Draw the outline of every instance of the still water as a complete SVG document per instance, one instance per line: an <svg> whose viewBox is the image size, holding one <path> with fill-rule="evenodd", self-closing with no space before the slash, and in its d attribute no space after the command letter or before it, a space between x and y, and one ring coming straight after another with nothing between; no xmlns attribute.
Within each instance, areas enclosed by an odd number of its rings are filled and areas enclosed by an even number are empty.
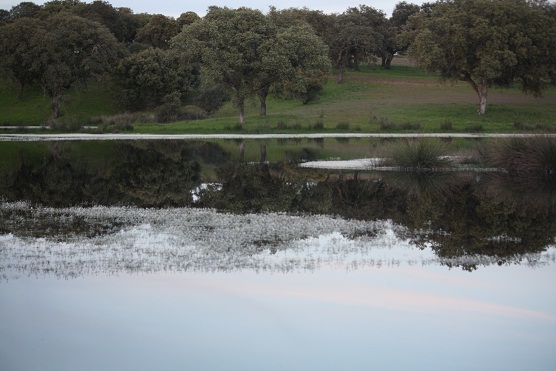
<svg viewBox="0 0 556 371"><path fill-rule="evenodd" d="M1 143L3 156L0 160L0 370L326 370L432 370L553 370L556 365L556 265L554 179L550 177L527 183L530 191L522 191L523 181L505 172L428 172L424 174L299 168L299 160L373 158L383 155L385 143L369 141L315 142L179 142ZM470 143L452 143L456 155L471 155Z"/></svg>

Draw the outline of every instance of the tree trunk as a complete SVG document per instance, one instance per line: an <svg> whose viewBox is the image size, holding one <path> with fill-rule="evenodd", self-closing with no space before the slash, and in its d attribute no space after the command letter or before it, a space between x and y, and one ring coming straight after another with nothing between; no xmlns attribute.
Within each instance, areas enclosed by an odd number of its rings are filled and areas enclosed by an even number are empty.
<svg viewBox="0 0 556 371"><path fill-rule="evenodd" d="M260 146L260 163L263 164L266 162L266 144L265 146L264 144Z"/></svg>
<svg viewBox="0 0 556 371"><path fill-rule="evenodd" d="M242 141L239 145L239 162L243 162L244 161L245 149L245 143Z"/></svg>
<svg viewBox="0 0 556 371"><path fill-rule="evenodd" d="M482 79L479 86L472 78L469 73L465 73L463 79L464 81L468 82L477 94L479 99L479 107L477 111L478 115L484 115L486 112L487 103L488 85L488 80L485 78Z"/></svg>
<svg viewBox="0 0 556 371"><path fill-rule="evenodd" d="M384 67L385 69L390 70L391 68L391 64L393 60L394 56L395 55L391 53L387 53L389 54L387 55Z"/></svg>
<svg viewBox="0 0 556 371"><path fill-rule="evenodd" d="M52 112L51 119L56 119L60 117L60 108L62 97L60 96L53 96L51 99L51 106Z"/></svg>
<svg viewBox="0 0 556 371"><path fill-rule="evenodd" d="M238 97L238 103L237 101L239 112L239 123L242 127L244 125L245 121L245 109L244 98L242 97Z"/></svg>
<svg viewBox="0 0 556 371"><path fill-rule="evenodd" d="M23 98L24 89L25 83L23 81L19 81L19 87L18 96L18 100L22 100Z"/></svg>
<svg viewBox="0 0 556 371"><path fill-rule="evenodd" d="M338 56L336 60L336 64L338 67L338 74L336 82L337 84L341 84L343 82L345 67L345 57L344 59L345 48L342 48L338 54Z"/></svg>
<svg viewBox="0 0 556 371"><path fill-rule="evenodd" d="M338 67L338 74L337 78L336 83L339 84L343 83L345 68L345 67L344 63L340 63Z"/></svg>
<svg viewBox="0 0 556 371"><path fill-rule="evenodd" d="M480 115L484 115L486 113L487 99L488 87L488 83L486 79L483 79L481 85L480 85L478 90L479 102L479 108L477 113Z"/></svg>
<svg viewBox="0 0 556 371"><path fill-rule="evenodd" d="M264 87L259 93L260 107L260 116L266 116L267 110L266 104L266 100L268 93L268 87Z"/></svg>

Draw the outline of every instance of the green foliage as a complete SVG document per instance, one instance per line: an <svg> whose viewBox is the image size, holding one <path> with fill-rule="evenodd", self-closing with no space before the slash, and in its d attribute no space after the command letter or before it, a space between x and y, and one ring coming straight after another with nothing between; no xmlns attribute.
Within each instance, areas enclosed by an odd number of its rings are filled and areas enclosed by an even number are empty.
<svg viewBox="0 0 556 371"><path fill-rule="evenodd" d="M227 102L229 102L231 98L229 94L223 87L219 85L214 85L216 86L211 86L200 91L198 95L194 98L193 102L199 107L205 111L208 115L212 115L219 109Z"/></svg>
<svg viewBox="0 0 556 371"><path fill-rule="evenodd" d="M280 29L259 11L246 8L232 10L227 8L211 7L207 15L202 19L187 26L172 42L173 47L182 53L187 60L199 63L207 79L224 87L232 96L234 103L239 110L240 124L244 123L245 100L253 96L259 96L261 105L260 110L261 115L266 115L266 99L271 87L275 85L278 90L290 92L307 102L312 99L323 84L328 70L328 64L324 57L326 48L309 26L296 24L284 29Z"/></svg>
<svg viewBox="0 0 556 371"><path fill-rule="evenodd" d="M231 93L240 112L240 124L244 124L244 111L245 99L254 94L254 87L261 72L263 55L266 43L270 35L270 29L263 14L259 11L246 8L241 8L234 10L226 8L210 7L209 12L202 20L191 24L172 40L172 47L183 55L187 61L200 63L208 79L222 85Z"/></svg>
<svg viewBox="0 0 556 371"><path fill-rule="evenodd" d="M51 100L52 118L57 118L60 114L60 106L64 99L64 94L78 82L85 82L92 77L98 77L103 74L120 55L121 48L112 34L104 27L95 22L67 13L62 12L48 17L43 21L36 18L22 19L3 26L1 31L0 46L1 55L0 60L0 65L12 75L19 83L22 91L23 85L31 83L38 83ZM3 53L9 53L6 57Z"/></svg>
<svg viewBox="0 0 556 371"><path fill-rule="evenodd" d="M167 49L172 38L178 34L178 24L175 20L160 14L150 16L150 21L137 31L136 41L150 45L155 48Z"/></svg>
<svg viewBox="0 0 556 371"><path fill-rule="evenodd" d="M114 73L115 93L118 101L123 108L134 111L149 109L177 100L178 105L198 82L197 74L191 65L187 65L175 52L159 49L148 49L132 55L120 61Z"/></svg>

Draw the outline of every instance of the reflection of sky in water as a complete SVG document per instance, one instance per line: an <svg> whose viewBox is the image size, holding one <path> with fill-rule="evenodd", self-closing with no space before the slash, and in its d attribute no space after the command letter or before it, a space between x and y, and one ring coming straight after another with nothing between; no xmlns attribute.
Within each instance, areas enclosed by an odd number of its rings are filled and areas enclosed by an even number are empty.
<svg viewBox="0 0 556 371"><path fill-rule="evenodd" d="M0 282L0 370L90 370L123 369L135 370L172 369L215 370L370 369L553 370L556 363L556 306L554 248L547 249L548 263L535 265L483 266L472 273L439 265L431 250L419 250L399 235L396 225L353 222L324 217L295 219L287 238L273 244L276 253L243 245L238 236L250 234L257 223L269 221L255 216L239 217L209 212L160 210L149 216L133 209L124 213L131 225L111 235L64 240L32 237L3 236L0 242L3 269L9 278ZM78 268L79 258L89 268L71 279L30 269L34 250L72 268ZM228 226L224 234L229 243L223 243L219 232L205 232L217 245L203 241L193 230L201 218ZM142 258L152 270L119 270L110 260L118 257L118 253ZM27 253L26 268L13 280L7 262L22 262L15 250ZM233 262L238 269L223 270L204 268L201 264L221 264ZM179 259L198 259L196 269L180 269ZM167 257L192 244L197 247L172 262ZM278 224L275 231L261 234L266 241L274 232L286 235ZM362 237L347 238L352 232L359 237L362 231L370 232ZM97 246L97 253L79 252ZM120 213L122 209L110 208L105 213ZM198 257L212 250L209 260ZM234 259L217 259L226 254Z"/></svg>

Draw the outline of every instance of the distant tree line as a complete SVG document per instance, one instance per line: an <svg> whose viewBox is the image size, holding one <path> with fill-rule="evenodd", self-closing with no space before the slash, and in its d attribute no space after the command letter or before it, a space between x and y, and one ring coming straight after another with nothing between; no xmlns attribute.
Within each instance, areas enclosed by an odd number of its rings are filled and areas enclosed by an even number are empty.
<svg viewBox="0 0 556 371"><path fill-rule="evenodd" d="M39 85L51 100L52 118L58 118L64 97L71 87L97 78L111 84L116 102L122 110L133 111L159 109L165 111L169 120L178 118L183 103L193 104L210 116L226 101L232 100L238 110L240 123L244 124L246 99L259 98L261 115L266 115L266 100L269 94L298 99L305 104L315 99L327 80L332 66L336 74L336 82L343 83L345 68L358 69L361 64L378 64L389 70L395 54L407 52L424 69L441 74L441 78L467 81L479 96L479 113L485 114L488 87L518 84L527 92L540 94L547 84L554 82L556 58L556 5L544 0L443 0L419 6L402 1L397 4L390 18L381 11L365 5L349 8L341 14L327 14L317 10L293 8L281 10L271 7L266 14L249 8L232 9L212 6L203 18L192 12L185 12L176 19L159 14L134 14L130 8L116 8L104 1L55 0L39 5L25 1L9 10L0 10L0 72L18 83L21 98L27 85Z"/></svg>

